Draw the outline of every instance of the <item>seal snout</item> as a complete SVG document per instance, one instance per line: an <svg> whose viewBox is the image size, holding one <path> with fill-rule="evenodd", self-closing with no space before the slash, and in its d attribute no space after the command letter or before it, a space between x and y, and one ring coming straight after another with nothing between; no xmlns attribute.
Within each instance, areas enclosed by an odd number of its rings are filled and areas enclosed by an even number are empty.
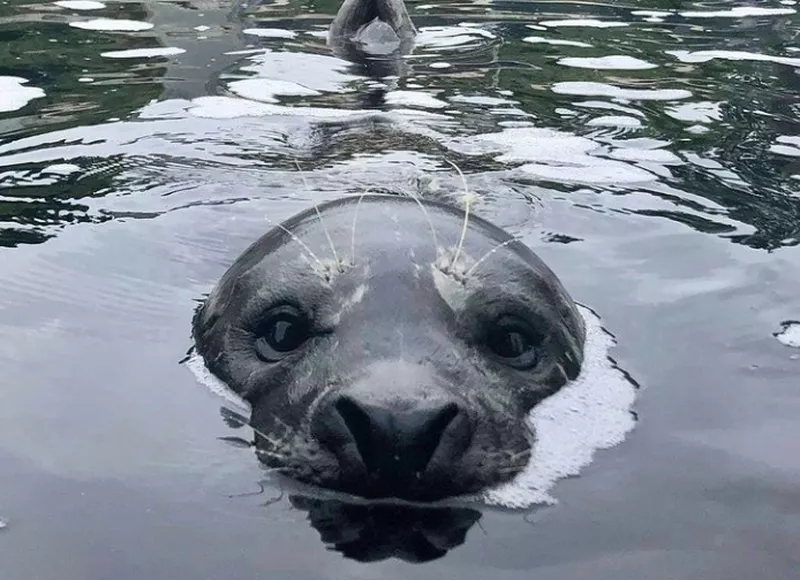
<svg viewBox="0 0 800 580"><path fill-rule="evenodd" d="M472 422L465 406L454 400L421 400L386 403L363 400L356 394L338 394L317 414L315 434L319 442L330 450L338 459L341 472L341 480L357 487L356 492L373 496L389 496L410 499L428 499L447 494L453 471L469 446L472 436Z"/></svg>

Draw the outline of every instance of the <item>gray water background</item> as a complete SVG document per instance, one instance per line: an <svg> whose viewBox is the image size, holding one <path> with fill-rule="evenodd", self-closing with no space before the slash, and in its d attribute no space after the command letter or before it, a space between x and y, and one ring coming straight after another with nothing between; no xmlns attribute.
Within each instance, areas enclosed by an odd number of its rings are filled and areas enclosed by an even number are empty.
<svg viewBox="0 0 800 580"><path fill-rule="evenodd" d="M106 2L106 9L88 12L14 0L0 2L0 76L22 77L46 94L0 116L0 519L0 579L9 580L261 578L666 579L797 579L800 573L800 351L776 340L783 322L800 319L800 19L793 4L774 1L408 2L417 27L479 28L465 41L424 45L389 89L427 93L444 104L409 99L402 91L386 99L362 69L334 59L321 37L337 8L337 2ZM270 488L256 495L262 474L250 449L227 446L219 437L242 435L221 421L220 402L183 365L193 308L237 255L270 225L313 202L367 189L457 200L462 185L446 158L463 168L483 214L522 237L551 264L576 299L596 310L615 339L614 360L640 384L635 432L555 490L559 505L526 513L488 511L445 556L416 566L392 557L366 564L341 555L306 520L306 514ZM273 104L314 109L291 117L279 108L243 116L231 83L248 78L286 79L317 89L317 95L276 96ZM68 26L98 17L142 20L155 26L142 32L105 32ZM656 68L581 68L563 58L631 56ZM172 46L186 51L170 57L118 59L100 56L113 50ZM725 11L744 6L777 9L788 13L702 17L691 12ZM626 26L539 26L539 22L589 17ZM243 32L258 27L295 31L294 38L263 38ZM324 108L373 111L350 119L320 118ZM475 137L507 130L503 152ZM585 46L525 42L531 36L589 44ZM210 113L199 108L206 96L225 96ZM396 112L401 108L437 114L434 118ZM294 160L303 166L311 191L303 185ZM663 16L634 13L641 10L668 11Z"/></svg>

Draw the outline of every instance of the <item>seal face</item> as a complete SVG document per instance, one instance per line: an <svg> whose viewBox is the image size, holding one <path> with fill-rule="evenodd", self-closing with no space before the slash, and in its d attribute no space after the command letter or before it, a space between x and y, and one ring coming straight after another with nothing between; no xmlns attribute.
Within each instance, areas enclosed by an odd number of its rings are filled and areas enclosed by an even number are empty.
<svg viewBox="0 0 800 580"><path fill-rule="evenodd" d="M525 418L532 407L580 373L585 335L581 314L553 272L527 247L487 221L450 206L389 195L370 195L339 199L302 212L265 234L237 259L197 311L192 325L195 344L210 371L251 404L257 451L262 462L288 476L310 484L372 498L392 497L415 501L429 501L476 492L512 479L528 463L533 437Z"/></svg>

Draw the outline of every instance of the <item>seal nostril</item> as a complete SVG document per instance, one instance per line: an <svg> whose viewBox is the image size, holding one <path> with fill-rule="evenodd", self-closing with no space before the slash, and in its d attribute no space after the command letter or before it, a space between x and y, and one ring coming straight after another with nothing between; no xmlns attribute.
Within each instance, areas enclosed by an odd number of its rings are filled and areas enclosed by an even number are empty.
<svg viewBox="0 0 800 580"><path fill-rule="evenodd" d="M426 468L443 441L445 433L461 413L459 406L453 402L430 408L419 408L406 411L395 412L362 403L343 395L335 402L335 407L350 433L363 462L368 471L382 478L396 478L403 480L412 477L418 478ZM452 445L448 444L445 452L450 453Z"/></svg>
<svg viewBox="0 0 800 580"><path fill-rule="evenodd" d="M372 459L379 450L376 450L371 443L373 439L372 432L373 427L369 415L354 401L350 397L342 396L335 402L335 408L344 421L355 443L361 458L368 470L373 471Z"/></svg>

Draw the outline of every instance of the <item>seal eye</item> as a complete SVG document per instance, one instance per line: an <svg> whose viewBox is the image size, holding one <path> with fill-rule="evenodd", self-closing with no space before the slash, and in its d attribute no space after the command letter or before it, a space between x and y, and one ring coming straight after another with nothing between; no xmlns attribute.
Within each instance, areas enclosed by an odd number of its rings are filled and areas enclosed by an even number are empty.
<svg viewBox="0 0 800 580"><path fill-rule="evenodd" d="M268 362L276 362L289 353L299 348L310 336L310 328L307 320L296 308L289 306L280 306L267 312L264 322L260 325L259 336L256 340L255 346L258 356Z"/></svg>
<svg viewBox="0 0 800 580"><path fill-rule="evenodd" d="M507 364L521 370L533 368L539 360L539 348L543 341L543 337L523 321L514 317L503 317L497 321L489 331L486 337L487 345L495 355L501 358Z"/></svg>

